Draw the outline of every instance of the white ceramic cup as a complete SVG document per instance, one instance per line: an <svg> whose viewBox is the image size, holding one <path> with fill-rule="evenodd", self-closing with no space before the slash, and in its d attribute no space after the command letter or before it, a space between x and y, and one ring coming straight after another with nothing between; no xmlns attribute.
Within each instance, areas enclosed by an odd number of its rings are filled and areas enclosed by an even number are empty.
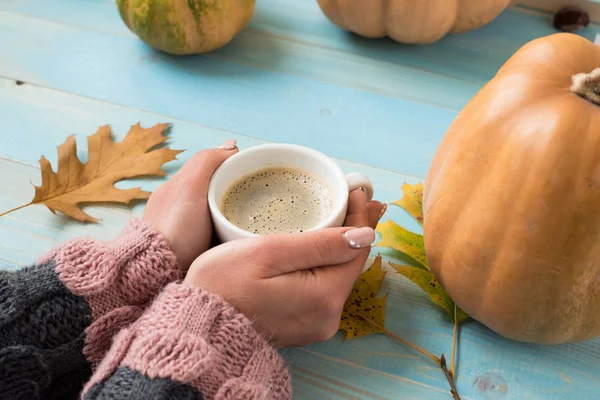
<svg viewBox="0 0 600 400"><path fill-rule="evenodd" d="M303 146L287 144L265 144L242 150L225 161L215 172L210 181L208 192L208 202L215 230L221 242L252 237L259 235L243 230L226 219L220 209L223 197L232 184L241 178L265 168L284 167L303 170L321 179L328 187L333 195L334 207L329 216L319 224L309 230L316 230L331 227L339 227L343 225L347 212L349 192L362 187L367 195L369 202L373 196L373 187L369 179L359 173L344 174L338 165L329 157L315 150Z"/></svg>

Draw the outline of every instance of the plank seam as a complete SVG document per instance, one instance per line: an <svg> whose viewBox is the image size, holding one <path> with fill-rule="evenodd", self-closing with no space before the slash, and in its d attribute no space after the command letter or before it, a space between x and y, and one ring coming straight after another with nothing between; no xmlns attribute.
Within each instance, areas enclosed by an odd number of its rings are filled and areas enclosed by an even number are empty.
<svg viewBox="0 0 600 400"><path fill-rule="evenodd" d="M308 47L312 47L333 53L355 57L362 60L375 60L379 63L386 65L400 66L409 70L416 71L434 76L439 76L457 83L461 83L468 84L479 87L484 84L486 80L479 81L462 79L458 77L443 73L434 72L425 68L418 68L407 64L391 62L392 61L371 58L333 48L317 46L313 44L302 42L265 32L252 28L247 28L239 34L242 35L246 34L276 38L281 41L293 43ZM335 84L319 79L289 72L285 72L248 62L234 61L224 56L220 56L213 52L203 55L210 58L234 64L244 65L280 74L318 82L323 84L342 87L378 96L395 99L401 99L411 104L426 105L432 106L429 103L404 97L399 92L397 96L389 94L384 94L371 91L358 87L351 86L344 84ZM45 19L36 16L6 11L0 12L15 15L25 18L37 20L61 26L66 26L80 30L97 32L109 35L131 39L142 42L135 36L125 35L92 28L85 28L76 24L66 23ZM459 110L440 106L433 106L438 109L458 113Z"/></svg>
<svg viewBox="0 0 600 400"><path fill-rule="evenodd" d="M316 352L302 348L297 348L295 350L309 354L327 360L343 364L345 364L361 369L369 371L374 373L383 375L400 381L419 386L439 392L448 394L450 390L445 390L419 382L406 378L394 375L381 371L377 370L352 362L325 355L321 353ZM470 400L470 398L461 396L465 400ZM441 382L444 383L443 376L441 376Z"/></svg>
<svg viewBox="0 0 600 400"><path fill-rule="evenodd" d="M8 264L14 264L22 267L26 267L28 265L22 263L5 259L1 257L0 256L0 261L2 261ZM2 270L1 268L0 271Z"/></svg>
<svg viewBox="0 0 600 400"><path fill-rule="evenodd" d="M153 111L133 107L122 104L84 95L69 92L43 85L28 82L28 85L62 94L83 98L92 101L105 104L145 113L151 115L162 118L169 119L175 123L176 122L193 125L237 136L242 138L249 139L265 143L273 143L270 141L249 135L236 132L194 121L185 120L158 113ZM400 176L406 179L412 179L423 180L424 178L412 175L408 175L401 172L391 170L379 167L373 165L360 163L350 160L331 157L333 160L340 161L359 167L363 167L370 168ZM39 169L39 167L26 162L0 155L0 160L5 160L18 163ZM11 80L17 80L15 78L0 74L0 78Z"/></svg>

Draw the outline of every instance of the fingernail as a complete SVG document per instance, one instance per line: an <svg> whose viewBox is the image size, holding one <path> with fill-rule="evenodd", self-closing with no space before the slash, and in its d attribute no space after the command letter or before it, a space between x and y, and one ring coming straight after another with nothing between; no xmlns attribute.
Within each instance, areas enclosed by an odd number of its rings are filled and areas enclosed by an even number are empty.
<svg viewBox="0 0 600 400"><path fill-rule="evenodd" d="M383 216L385 213L387 209L387 204L383 203L381 209L378 219L379 221Z"/></svg>
<svg viewBox="0 0 600 400"><path fill-rule="evenodd" d="M220 146L219 147L220 149L231 150L235 149L237 145L237 144L236 140L232 139L230 139L226 141Z"/></svg>
<svg viewBox="0 0 600 400"><path fill-rule="evenodd" d="M365 227L361 228L356 228L345 232L343 236L350 246L350 247L358 249L370 246L375 240L375 233L373 229L369 227Z"/></svg>
<svg viewBox="0 0 600 400"><path fill-rule="evenodd" d="M364 195L365 201L367 201L367 192L365 188L363 187L358 187L354 190L360 190Z"/></svg>

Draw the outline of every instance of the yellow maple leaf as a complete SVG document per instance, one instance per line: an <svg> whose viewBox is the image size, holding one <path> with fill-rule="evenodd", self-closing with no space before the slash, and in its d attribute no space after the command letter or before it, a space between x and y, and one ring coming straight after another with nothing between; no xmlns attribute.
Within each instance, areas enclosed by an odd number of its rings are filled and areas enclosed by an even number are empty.
<svg viewBox="0 0 600 400"><path fill-rule="evenodd" d="M398 272L420 287L430 298L436 304L446 311L457 325L470 317L456 305L436 278L430 269L425 250L423 236L407 230L392 221L388 221L377 226L377 230L383 238L375 246L390 248L409 256L419 264L414 266L389 264ZM405 183L402 188L404 195L402 199L392 203L402 207L421 223L423 223L422 200L423 185L419 183L415 185L410 185Z"/></svg>
<svg viewBox="0 0 600 400"><path fill-rule="evenodd" d="M420 265L429 270L429 266L425 252L423 236L409 231L390 220L386 221L388 222L378 224L376 230L381 234L382 239L373 246L380 247L387 247L403 253L409 256L420 264Z"/></svg>
<svg viewBox="0 0 600 400"><path fill-rule="evenodd" d="M361 319L361 317L365 317L382 327L384 326L385 314L385 308L387 297L386 293L382 298L377 296L386 273L382 268L381 256L378 255L370 267L361 274L355 283L353 288L345 304L342 315L340 325L340 329L346 332L344 340L353 339L370 334L383 332L381 329Z"/></svg>
<svg viewBox="0 0 600 400"><path fill-rule="evenodd" d="M111 130L109 126L101 126L94 135L88 136L88 161L84 164L78 159L75 138L71 135L58 148L58 168L55 174L50 163L43 155L40 159L41 175L41 185L35 187L35 196L30 203L1 214L0 216L30 205L43 204L52 212L60 211L67 216L82 222L96 222L97 220L83 211L80 205L88 203L120 203L129 205L132 200L146 199L152 194L139 188L117 189L113 184L124 179L145 176L165 176L161 168L163 164L174 159L181 151L156 147L166 141L167 137L163 133L170 124L158 124L146 129L138 123L130 128L129 132L121 142L116 143L111 140Z"/></svg>
<svg viewBox="0 0 600 400"><path fill-rule="evenodd" d="M406 183L402 186L403 196L401 199L391 203L399 206L403 208L417 220L420 225L423 225L423 214L422 203L423 191L424 185L420 182L414 185Z"/></svg>
<svg viewBox="0 0 600 400"><path fill-rule="evenodd" d="M446 311L453 321L456 319L456 323L459 324L470 317L457 306L455 310L455 304L443 287L436 279L431 271L425 270L420 268L407 265L397 265L392 263L388 263L398 272L408 278L417 285L429 296L432 301Z"/></svg>

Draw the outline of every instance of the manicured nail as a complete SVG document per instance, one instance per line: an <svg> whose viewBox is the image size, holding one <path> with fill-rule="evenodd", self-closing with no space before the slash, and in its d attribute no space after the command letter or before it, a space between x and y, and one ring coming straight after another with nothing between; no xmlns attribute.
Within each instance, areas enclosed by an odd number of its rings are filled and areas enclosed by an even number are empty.
<svg viewBox="0 0 600 400"><path fill-rule="evenodd" d="M230 139L226 141L220 146L219 147L220 149L231 150L235 149L237 145L237 144L236 140L232 139Z"/></svg>
<svg viewBox="0 0 600 400"><path fill-rule="evenodd" d="M363 192L365 200L366 202L367 200L367 192L365 188L363 187L358 187L354 190L359 190Z"/></svg>
<svg viewBox="0 0 600 400"><path fill-rule="evenodd" d="M380 220L383 216L385 213L387 209L387 204L383 203L385 204L382 204L381 210L379 216L378 215L378 220Z"/></svg>
<svg viewBox="0 0 600 400"><path fill-rule="evenodd" d="M344 237L350 246L350 247L358 249L370 246L375 240L375 233L373 229L369 227L364 227L362 228L357 228L349 230L344 233Z"/></svg>

